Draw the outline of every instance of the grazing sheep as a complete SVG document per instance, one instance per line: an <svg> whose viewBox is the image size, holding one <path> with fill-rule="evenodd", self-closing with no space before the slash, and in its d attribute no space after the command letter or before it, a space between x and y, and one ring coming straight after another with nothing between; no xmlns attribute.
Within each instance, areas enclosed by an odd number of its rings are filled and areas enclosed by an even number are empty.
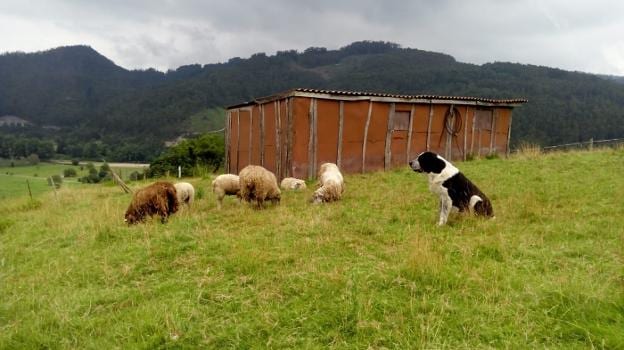
<svg viewBox="0 0 624 350"><path fill-rule="evenodd" d="M223 199L226 195L236 195L240 200L240 191L239 176L232 174L223 174L216 177L212 182L213 192L217 198L217 208L221 210Z"/></svg>
<svg viewBox="0 0 624 350"><path fill-rule="evenodd" d="M258 209L263 208L265 200L269 200L275 204L279 203L281 198L281 193L277 183L277 180L274 174L261 166L249 165L242 169L239 174L240 192L242 199L250 203L251 201L255 200Z"/></svg>
<svg viewBox="0 0 624 350"><path fill-rule="evenodd" d="M177 196L179 204L185 203L189 209L194 200L195 192L193 185L189 183L185 182L179 182L174 184L175 188L176 188Z"/></svg>
<svg viewBox="0 0 624 350"><path fill-rule="evenodd" d="M307 188L304 180L299 179L291 177L286 177L288 178L285 178L281 181L280 188L284 190L294 190L305 189Z"/></svg>
<svg viewBox="0 0 624 350"><path fill-rule="evenodd" d="M312 202L317 203L330 202L340 200L345 188L344 180L342 175L336 164L332 163L323 163L320 168L318 177L319 181L318 188L314 193L312 197Z"/></svg>
<svg viewBox="0 0 624 350"><path fill-rule="evenodd" d="M131 202L126 211L124 221L129 224L135 224L144 221L146 216L160 215L162 224L167 221L168 216L176 212L179 206L176 189L174 185L168 182L157 182L135 192Z"/></svg>

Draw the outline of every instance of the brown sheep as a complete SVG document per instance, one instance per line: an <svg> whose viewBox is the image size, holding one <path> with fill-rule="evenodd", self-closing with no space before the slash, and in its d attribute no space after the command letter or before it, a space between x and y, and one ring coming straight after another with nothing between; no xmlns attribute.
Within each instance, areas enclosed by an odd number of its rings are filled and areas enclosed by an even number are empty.
<svg viewBox="0 0 624 350"><path fill-rule="evenodd" d="M172 183L161 181L150 185L141 189L134 193L132 200L125 214L125 222L129 224L135 224L144 221L146 216L160 215L162 224L166 222L169 215L173 214L178 210L179 206L176 189Z"/></svg>
<svg viewBox="0 0 624 350"><path fill-rule="evenodd" d="M258 209L264 208L264 204L265 200L269 200L275 204L279 204L281 197L281 192L278 186L276 176L270 171L261 166L249 165L242 169L239 174L239 181L241 198L250 203L255 200Z"/></svg>

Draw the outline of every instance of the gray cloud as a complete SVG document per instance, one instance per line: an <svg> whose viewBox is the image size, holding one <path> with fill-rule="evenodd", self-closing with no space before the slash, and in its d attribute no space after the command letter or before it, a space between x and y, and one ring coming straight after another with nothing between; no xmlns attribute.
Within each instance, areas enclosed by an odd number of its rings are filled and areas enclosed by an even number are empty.
<svg viewBox="0 0 624 350"><path fill-rule="evenodd" d="M125 68L175 68L183 64L220 62L234 56L246 57L256 52L273 53L278 50L293 49L302 50L311 46L337 48L357 40L382 40L396 42L404 46L452 54L457 60L479 64L494 61L507 61L551 66L571 70L624 75L624 16L624 2L604 0L586 1L542 0L408 1L390 0L332 1L328 0L310 1L276 0L271 2L250 0L232 2L191 0L183 1L161 0L53 0L13 1L0 2L0 31L12 34L0 40L0 52L42 50L61 45L88 44Z"/></svg>

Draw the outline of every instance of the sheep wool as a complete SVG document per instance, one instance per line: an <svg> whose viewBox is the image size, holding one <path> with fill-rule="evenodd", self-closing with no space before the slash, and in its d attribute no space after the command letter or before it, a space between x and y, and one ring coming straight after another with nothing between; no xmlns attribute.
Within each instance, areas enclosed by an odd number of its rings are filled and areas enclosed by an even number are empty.
<svg viewBox="0 0 624 350"><path fill-rule="evenodd" d="M270 171L261 166L249 165L242 169L239 174L239 180L241 195L242 199L249 203L255 200L257 208L264 208L264 202L268 200L275 204L279 203L281 199L281 192L278 186L276 176Z"/></svg>
<svg viewBox="0 0 624 350"><path fill-rule="evenodd" d="M345 189L344 179L337 165L333 163L323 163L320 168L318 177L319 181L318 188L314 193L312 199L313 203L320 203L336 201L340 200Z"/></svg>
<svg viewBox="0 0 624 350"><path fill-rule="evenodd" d="M282 180L280 184L280 188L284 190L302 190L307 188L307 187L304 180L291 177L287 177Z"/></svg>
<svg viewBox="0 0 624 350"><path fill-rule="evenodd" d="M221 210L223 199L226 195L235 195L240 198L240 191L239 176L234 174L223 174L216 177L212 182L213 193L214 193L217 199L217 208Z"/></svg>

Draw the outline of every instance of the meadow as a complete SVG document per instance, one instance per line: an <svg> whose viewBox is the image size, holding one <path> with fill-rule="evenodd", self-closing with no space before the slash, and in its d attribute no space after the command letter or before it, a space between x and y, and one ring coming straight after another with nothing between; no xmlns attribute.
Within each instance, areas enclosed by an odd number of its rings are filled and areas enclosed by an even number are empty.
<svg viewBox="0 0 624 350"><path fill-rule="evenodd" d="M624 148L540 155L523 154L507 159L476 160L457 164L491 198L497 218L489 220L454 215L446 227L436 227L438 200L428 191L425 177L406 168L389 172L346 176L347 190L341 202L317 206L308 203L314 184L303 192L284 192L281 205L258 211L227 197L222 210L217 211L209 177L188 179L201 192L193 207L177 213L165 225L156 220L128 228L122 218L131 197L112 185L63 186L55 197L51 192L41 193L32 201L26 196L7 197L0 202L0 348L72 348L100 349L121 348L504 348L624 348L624 177Z"/></svg>

